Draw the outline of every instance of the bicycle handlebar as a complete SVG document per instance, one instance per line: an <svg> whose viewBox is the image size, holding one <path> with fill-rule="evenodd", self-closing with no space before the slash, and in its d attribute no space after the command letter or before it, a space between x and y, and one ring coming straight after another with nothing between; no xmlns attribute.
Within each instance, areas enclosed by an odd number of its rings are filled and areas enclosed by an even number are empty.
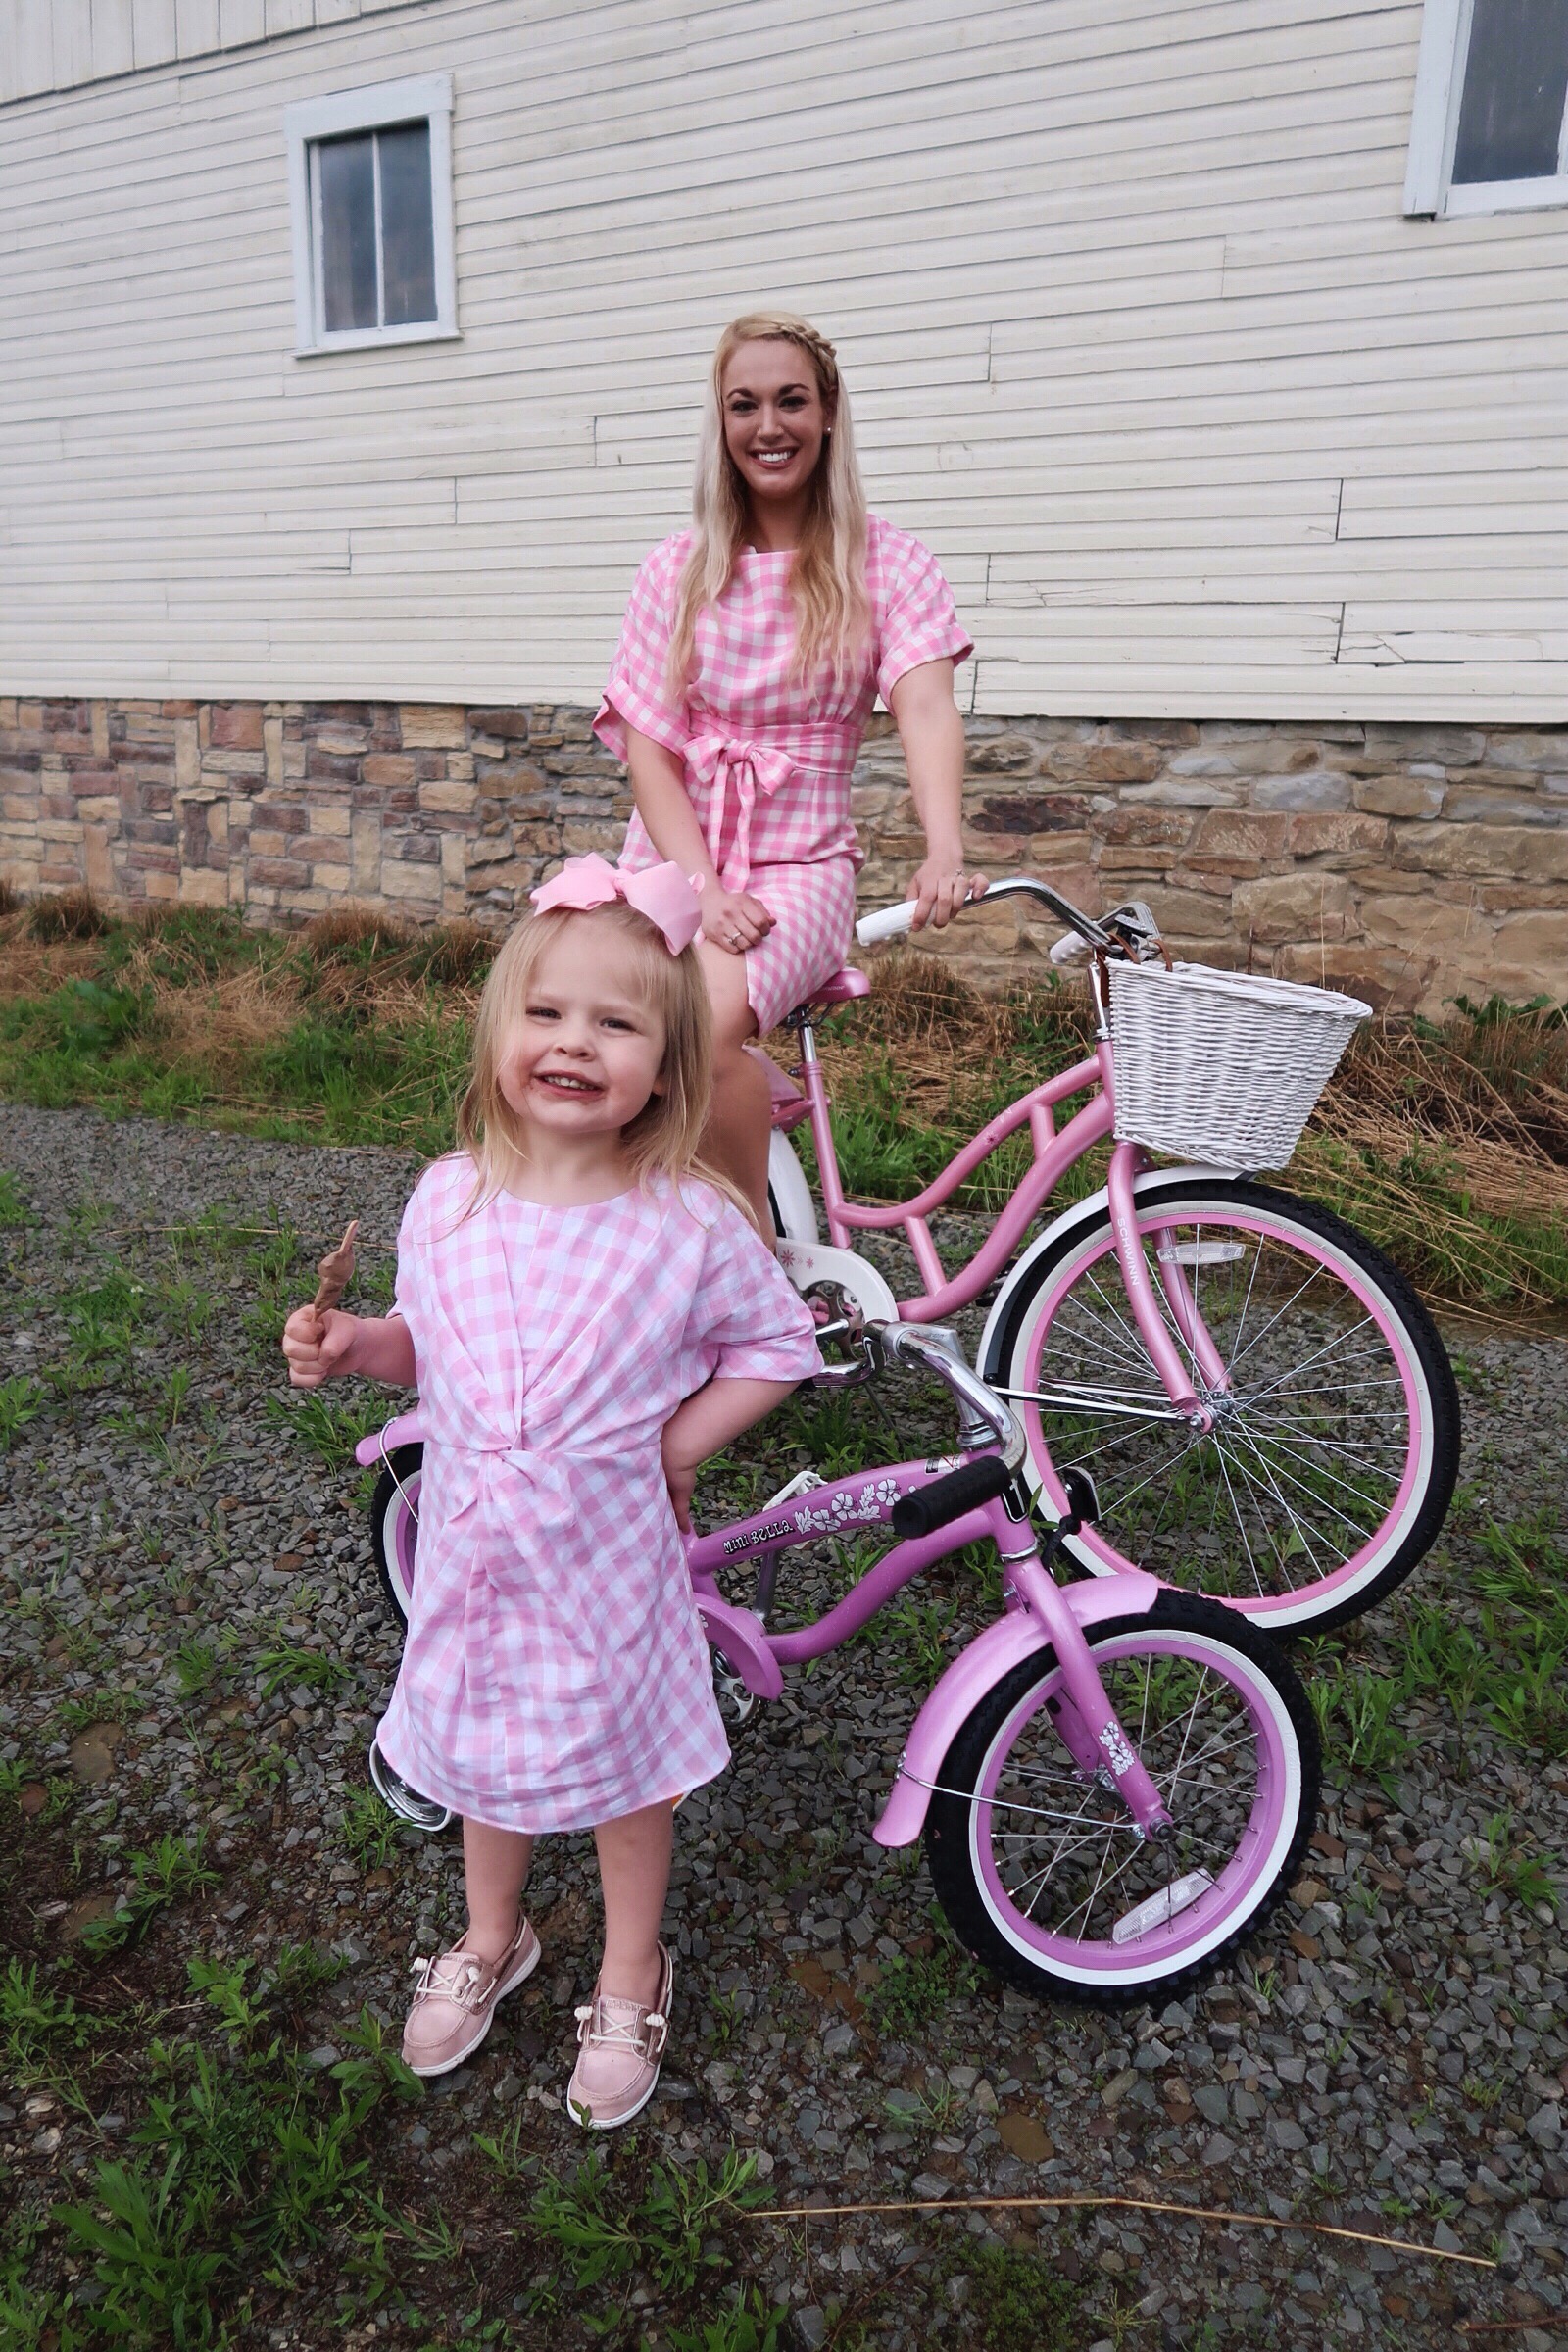
<svg viewBox="0 0 1568 2352"><path fill-rule="evenodd" d="M1001 1460L1009 1474L1019 1471L1026 1454L1024 1428L1008 1403L984 1383L955 1351L956 1341L941 1327L900 1323L869 1326L885 1358L915 1364L939 1380L956 1396L968 1421L989 1431L1001 1449Z"/></svg>
<svg viewBox="0 0 1568 2352"><path fill-rule="evenodd" d="M1112 933L1044 882L1029 876L1010 876L992 881L983 899L989 902L1022 894L1037 899L1093 948L1113 949L1117 944ZM907 933L911 928L916 902L911 901L873 911L857 922L856 936L860 945L869 945Z"/></svg>
<svg viewBox="0 0 1568 2352"><path fill-rule="evenodd" d="M903 1541L926 1537L1005 1492L1012 1475L999 1455L983 1455L912 1493L902 1496L892 1510L890 1523L894 1534Z"/></svg>

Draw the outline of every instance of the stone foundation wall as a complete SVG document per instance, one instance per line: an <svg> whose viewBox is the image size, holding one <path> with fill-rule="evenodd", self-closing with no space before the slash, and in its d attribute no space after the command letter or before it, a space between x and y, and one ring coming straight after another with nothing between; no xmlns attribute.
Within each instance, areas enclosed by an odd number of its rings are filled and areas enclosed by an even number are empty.
<svg viewBox="0 0 1568 2352"><path fill-rule="evenodd" d="M1457 992L1568 998L1568 730L1474 729L1450 725L1036 720L969 720L966 818L974 860L990 871L1039 870L1090 908L1147 897L1177 950L1202 959L1351 986L1385 1005L1435 1012ZM631 803L622 772L593 740L583 709L114 701L49 702L0 697L0 876L26 895L82 885L122 909L162 902L235 906L257 923L287 924L353 901L421 923L463 917L504 927L550 865L573 851L613 849ZM897 737L885 718L874 723L856 774L857 819L871 854L861 884L865 906L897 897L920 854ZM964 917L938 950L988 987L1037 971L1054 929L1002 906Z"/></svg>

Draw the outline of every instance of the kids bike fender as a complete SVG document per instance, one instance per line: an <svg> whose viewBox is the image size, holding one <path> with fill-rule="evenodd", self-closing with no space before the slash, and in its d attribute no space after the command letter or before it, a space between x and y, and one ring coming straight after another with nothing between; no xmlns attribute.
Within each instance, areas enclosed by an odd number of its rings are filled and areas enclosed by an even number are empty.
<svg viewBox="0 0 1568 2352"><path fill-rule="evenodd" d="M402 1445L424 1442L428 1434L419 1406L416 1406L396 1416L383 1427L360 1440L355 1448L355 1460L363 1467L372 1467Z"/></svg>
<svg viewBox="0 0 1568 2352"><path fill-rule="evenodd" d="M920 1837L932 1789L955 1736L985 1693L1028 1656L1051 1645L1049 1634L1033 1615L1014 1609L986 1629L951 1665L924 1701L911 1728L890 1795L871 1835L884 1847L907 1846ZM1128 1571L1067 1587L1061 1595L1079 1624L1086 1627L1111 1617L1147 1615L1162 1589L1158 1579L1142 1571Z"/></svg>

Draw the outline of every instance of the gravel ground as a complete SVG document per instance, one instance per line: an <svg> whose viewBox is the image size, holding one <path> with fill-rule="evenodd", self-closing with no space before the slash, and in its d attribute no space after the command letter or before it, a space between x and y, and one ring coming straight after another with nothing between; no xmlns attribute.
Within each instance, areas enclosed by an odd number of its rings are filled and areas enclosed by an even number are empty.
<svg viewBox="0 0 1568 2352"><path fill-rule="evenodd" d="M792 2315L780 2341L809 2347L1004 2342L981 2248L1037 2252L1066 2283L1061 2345L1197 2352L1232 2346L1568 2344L1565 1922L1535 1882L1523 1896L1477 1870L1489 1834L1554 1871L1568 1843L1568 1772L1435 1711L1413 1753L1380 1777L1352 1777L1332 1753L1309 1873L1237 1968L1184 2002L1115 2017L1030 2004L957 1964L936 1929L923 1868L878 1850L868 1835L927 1669L916 1617L822 1662L736 1732L734 1771L681 1809L668 1928L680 1960L672 2054L640 2146L682 2165L749 2150L779 2204L1108 2194L1275 2217L1273 2230L1112 2208L856 2217L792 2232L749 2224L744 2268ZM312 1451L274 1351L280 1300L309 1294L307 1263L358 1214L367 1250L360 1298L383 1296L411 1164L385 1152L310 1150L87 1114L0 1108L0 1157L29 1217L1 1236L0 1382L71 1364L0 1457L0 1553L7 1578L0 1757L14 1768L0 1809L7 1948L51 1967L162 1834L204 1832L220 1884L165 1910L135 1951L101 1965L125 1990L178 2004L191 1954L272 1956L283 1939L313 1939L343 1965L300 2017L299 2035L325 2066L360 2005L400 2020L411 1956L448 1941L463 1920L458 1845L407 1835L378 1862L344 1825L364 1818L365 1748L398 1661L365 1540L363 1481ZM561 2109L573 2000L587 1995L596 1945L596 1891L585 1839L543 1848L530 1898L546 1960L473 2062L390 2124L376 2160L404 2205L457 2216L482 2284L525 2296L530 2276L482 2251L504 2193L473 2140L515 2118L521 2145L565 2170L583 2150ZM1462 1338L1470 1498L1445 1542L1457 1587L1481 1517L1562 1507L1568 1353L1561 1339L1468 1325ZM129 2076L119 2113L0 2084L0 2144L20 2206L36 2211L124 2136L140 2094ZM315 2346L333 2334L331 2292L260 2304L242 2343ZM802 1460L800 1424L783 1421L737 1460L737 1494L764 1493ZM1495 2260L1476 2269L1308 2231L1309 2220ZM437 2341L392 2304L350 2343ZM899 1394L861 1409L900 1416L906 1450L925 1443L924 1399ZM587 2289L551 2326L562 2344L585 2341L600 2301ZM1388 1615L1360 1631L1356 1663L1387 1657ZM34 2276L60 2281L68 2256L48 2234ZM954 1568L932 1596L966 1623ZM95 1971L78 1957L69 1980L91 1995Z"/></svg>

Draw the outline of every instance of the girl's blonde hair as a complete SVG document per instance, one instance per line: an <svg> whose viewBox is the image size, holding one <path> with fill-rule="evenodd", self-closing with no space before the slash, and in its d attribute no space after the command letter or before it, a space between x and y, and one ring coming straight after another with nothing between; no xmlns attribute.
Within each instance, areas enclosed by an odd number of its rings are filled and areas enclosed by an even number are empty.
<svg viewBox="0 0 1568 2352"><path fill-rule="evenodd" d="M728 452L723 424L723 377L734 352L749 341L781 340L800 348L811 365L831 429L811 479L811 503L789 575L797 621L795 675L805 681L826 661L840 682L857 661L870 632L870 607L866 587L866 503L855 449L850 407L832 345L805 319L779 311L745 315L726 327L716 347L705 401L694 486L693 540L679 582L666 683L677 704L687 692L699 613L716 604L730 583L751 516L746 484Z"/></svg>
<svg viewBox="0 0 1568 2352"><path fill-rule="evenodd" d="M498 1194L528 1158L517 1119L500 1090L499 1067L505 1040L520 1025L542 956L570 924L586 922L616 930L636 952L641 998L664 1027L664 1052L659 1075L662 1087L621 1132L631 1173L640 1186L660 1172L677 1183L690 1175L713 1187L752 1216L738 1191L704 1160L698 1148L709 1110L711 1064L711 1023L709 991L693 946L674 956L648 918L620 901L590 909L559 907L528 916L509 935L487 977L475 1021L471 1076L459 1108L456 1133L476 1168L476 1184L463 1213L470 1214Z"/></svg>

